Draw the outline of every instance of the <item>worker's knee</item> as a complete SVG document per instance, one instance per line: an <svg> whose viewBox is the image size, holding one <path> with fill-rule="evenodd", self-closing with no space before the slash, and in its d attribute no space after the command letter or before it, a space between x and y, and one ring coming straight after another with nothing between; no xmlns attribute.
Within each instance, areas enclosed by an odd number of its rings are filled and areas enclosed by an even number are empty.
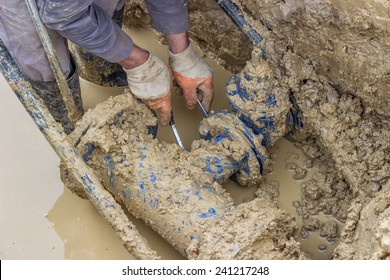
<svg viewBox="0 0 390 280"><path fill-rule="evenodd" d="M75 21L81 17L85 16L88 9L93 2L93 0L75 1L49 0L38 0L37 3L39 10L40 17L42 21L48 28L60 31L72 28L68 25Z"/></svg>
<svg viewBox="0 0 390 280"><path fill-rule="evenodd" d="M48 82L55 80L54 74L50 67L50 65L38 34L34 25L26 4L22 1L17 1L13 2L10 1L0 4L0 36L2 43L7 49L14 60L24 74L33 81ZM67 76L72 72L68 49L62 36L53 30L49 30L50 37L65 75ZM15 25L15 18L19 20Z"/></svg>

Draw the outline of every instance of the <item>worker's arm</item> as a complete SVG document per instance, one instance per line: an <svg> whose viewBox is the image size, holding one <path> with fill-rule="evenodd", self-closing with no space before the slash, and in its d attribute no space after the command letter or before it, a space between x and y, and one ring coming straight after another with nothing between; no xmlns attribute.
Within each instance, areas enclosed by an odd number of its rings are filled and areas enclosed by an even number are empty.
<svg viewBox="0 0 390 280"><path fill-rule="evenodd" d="M169 71L166 65L147 51L135 45L130 38L112 19L109 14L98 6L93 4L94 0L63 1L61 0L37 0L41 18L47 27L57 31L64 37L70 40L89 52L105 59L111 62L116 62L123 66L128 75L129 85L130 89L135 96L143 100L153 109L160 111L160 121L163 125L167 125L169 121L171 108L170 99L170 90L171 80L169 76Z"/></svg>
<svg viewBox="0 0 390 280"><path fill-rule="evenodd" d="M93 4L94 0L80 0L74 1L52 0L37 0L41 18L47 27L57 31L64 37L75 43L87 51L111 62L120 62L129 56L133 48L133 43L130 37L124 32L120 28L105 11L98 6Z"/></svg>
<svg viewBox="0 0 390 280"><path fill-rule="evenodd" d="M165 34L169 47L170 64L173 74L185 97L188 108L193 109L196 105L198 97L201 100L204 107L208 111L214 96L213 77L211 69L197 53L192 48L187 33L189 26L187 0L167 0L163 1L153 0L146 0L146 4L152 19L153 28Z"/></svg>

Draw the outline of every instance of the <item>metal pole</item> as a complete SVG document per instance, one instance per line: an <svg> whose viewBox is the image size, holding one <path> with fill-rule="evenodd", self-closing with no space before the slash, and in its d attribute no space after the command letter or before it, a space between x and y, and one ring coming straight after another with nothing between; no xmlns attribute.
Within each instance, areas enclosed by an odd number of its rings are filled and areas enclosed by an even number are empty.
<svg viewBox="0 0 390 280"><path fill-rule="evenodd" d="M215 0L218 4L224 11L227 15L234 23L252 42L255 46L261 49L263 59L266 59L266 54L265 50L261 47L261 43L263 38L250 24L246 19L244 14L240 8L230 0Z"/></svg>
<svg viewBox="0 0 390 280"><path fill-rule="evenodd" d="M53 71L68 113L69 120L74 124L81 118L81 116L76 106L66 79L63 72L56 54L56 52L50 38L46 28L40 19L38 9L36 5L36 0L25 0L29 10L32 17L33 22L40 38L49 62L50 66Z"/></svg>
<svg viewBox="0 0 390 280"><path fill-rule="evenodd" d="M63 130L51 115L40 99L36 94L30 84L25 78L5 48L0 45L0 71L4 76L8 83L36 124L53 148L57 154L71 172L78 182L82 185L87 196L101 214L109 223L121 239L126 249L138 259L159 259L156 252L151 249L146 241L138 232L135 227L128 219L123 210L108 191L103 187L91 168L85 163L74 147L70 144L66 135Z"/></svg>

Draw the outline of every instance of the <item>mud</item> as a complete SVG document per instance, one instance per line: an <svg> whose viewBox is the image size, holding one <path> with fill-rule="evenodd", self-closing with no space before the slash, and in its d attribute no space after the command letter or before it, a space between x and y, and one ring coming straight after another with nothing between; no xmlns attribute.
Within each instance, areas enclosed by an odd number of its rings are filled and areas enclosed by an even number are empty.
<svg viewBox="0 0 390 280"><path fill-rule="evenodd" d="M320 258L351 259L388 259L390 255L389 236L389 179L390 175L389 130L389 57L390 43L388 33L390 4L387 0L370 1L340 0L318 1L294 0L281 1L277 0L234 0L245 11L248 21L266 38L263 45L268 55L268 65L280 91L293 96L301 110L304 127L297 132L290 132L288 138L307 154L308 158L291 154L286 156L282 165L283 171L292 177L295 183L284 184L271 176L279 168L269 163L265 181L260 183L256 199L250 192L245 200L251 202L245 206L235 206L229 198L229 206L242 216L236 222L241 226L232 228L230 233L218 232L224 236L219 255L211 253L207 247L217 229L209 229L211 239L196 239L188 251L192 258L218 258L223 256L223 248L236 240L235 233L240 237L245 235L241 230L256 219L248 209L252 210L262 218L268 215L267 226L275 222L282 229L270 235L280 237L271 242L268 235L260 230L260 235L266 236L263 246L271 251L264 250L253 258L306 258L298 249L298 245L313 258L314 251L326 252ZM190 36L223 66L237 74L251 57L252 45L220 10L215 2L202 0L189 1L191 25ZM150 23L143 1L127 1L126 25L146 26ZM238 251L235 257L251 258L255 252L248 253L259 241L246 237L241 244L247 244L248 250ZM104 149L110 149L104 139L113 135L108 134L97 140ZM220 224L229 228L233 217L226 215ZM158 148L177 159L176 153L170 154L161 143ZM291 201L282 202L282 197L291 193ZM284 143L273 148L280 149L288 144ZM269 154L271 158L278 153L271 150ZM260 200L266 207L265 211L259 204ZM295 190L283 190L293 185ZM290 216L296 216L296 226ZM194 143L195 149L202 145ZM139 139L150 141L150 137ZM118 135L121 140L127 136ZM284 217L288 222L283 226ZM222 192L222 188L214 187Z"/></svg>
<svg viewBox="0 0 390 280"><path fill-rule="evenodd" d="M240 32L226 15L222 12L214 1L190 1L188 3L191 26L189 34L203 50L210 50L209 55L221 65L233 72L239 72L245 64L248 59L250 59L250 55L252 48L250 41ZM126 3L125 15L123 24L126 26L147 27L146 26L150 27L151 23L146 7L143 0L131 0ZM220 26L224 28L219 29Z"/></svg>
<svg viewBox="0 0 390 280"><path fill-rule="evenodd" d="M375 1L334 0L322 1L291 0L287 1L271 0L233 0L244 11L248 20L265 39L263 44L268 56L268 62L281 88L294 97L303 114L304 128L290 137L310 154L316 153L315 158L323 158L324 170L317 178L305 183L303 194L305 205L295 204L302 215L316 211L314 205L323 205L321 210L330 213L346 223L335 258L386 258L388 254L385 238L388 227L387 222L376 217L371 222L367 221L368 210L377 205L380 197L385 196L390 174L390 131L389 126L390 104L389 85L390 59L389 18L390 2L385 0ZM213 1L189 1L192 27L190 33L194 40L198 40L203 48L219 58L220 63L234 71L239 71L249 58L252 46L241 34L229 32L235 28ZM136 11L144 16L147 12L138 1L128 1L128 18L132 18ZM305 179L303 167L290 164L289 168L296 173L296 179ZM334 225L329 225L323 235L334 236ZM378 216L385 216L389 207L383 206L378 209ZM367 251L365 244L376 244ZM340 202L329 204L329 199ZM366 229L368 234L358 234ZM325 205L340 205L335 208ZM349 198L343 203L343 197ZM131 19L126 23L131 24Z"/></svg>
<svg viewBox="0 0 390 280"><path fill-rule="evenodd" d="M189 259L244 259L248 260L265 259L308 259L307 255L301 251L299 244L293 238L291 234L296 229L296 225L292 218L284 211L278 209L276 205L268 200L263 198L257 198L249 202L241 204L233 211L227 214L224 218L217 222L216 226L207 229L205 233L204 238L191 244L189 250Z"/></svg>
<svg viewBox="0 0 390 280"><path fill-rule="evenodd" d="M186 257L201 259L207 258L230 259L306 258L305 254L300 250L299 245L292 237L297 228L293 218L284 211L277 209L276 204L263 198L234 207L232 198L215 180L215 173L207 171L216 163L204 166L210 158L217 161L224 157L235 162L243 162L248 153L238 134L236 139L228 137L216 142L201 140L195 141L190 152L182 150L178 145L160 142L148 134L148 127L155 125L157 120L146 106L136 101L129 92L123 94L98 105L94 110L87 112L71 136L86 161L99 175L101 182L114 196L118 201L137 217L141 218ZM224 127L224 115L210 116L201 126L200 131L218 131ZM78 188L69 175L63 167L63 180L68 187L74 190ZM259 183L262 176L254 174L250 179L252 184ZM222 179L216 181L223 183L233 174L219 173ZM231 251L227 244L235 248ZM157 158L166 158L163 162ZM233 131L234 124L229 124Z"/></svg>

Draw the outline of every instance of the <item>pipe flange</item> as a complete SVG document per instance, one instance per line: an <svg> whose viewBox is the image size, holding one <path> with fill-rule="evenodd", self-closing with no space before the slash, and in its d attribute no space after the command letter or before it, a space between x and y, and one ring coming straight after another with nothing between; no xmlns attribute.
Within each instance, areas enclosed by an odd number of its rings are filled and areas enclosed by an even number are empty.
<svg viewBox="0 0 390 280"><path fill-rule="evenodd" d="M265 148L261 145L262 135L256 135L234 114L223 111L219 111L213 113L207 118L202 121L199 130L202 138L213 143L218 143L226 139L235 145L229 145L228 149L232 149L231 152L238 148L241 150L244 149L245 153L244 159L239 162L238 172L233 175L233 179L236 179L240 185L245 186L256 184L259 182L265 169L267 158L267 154Z"/></svg>

